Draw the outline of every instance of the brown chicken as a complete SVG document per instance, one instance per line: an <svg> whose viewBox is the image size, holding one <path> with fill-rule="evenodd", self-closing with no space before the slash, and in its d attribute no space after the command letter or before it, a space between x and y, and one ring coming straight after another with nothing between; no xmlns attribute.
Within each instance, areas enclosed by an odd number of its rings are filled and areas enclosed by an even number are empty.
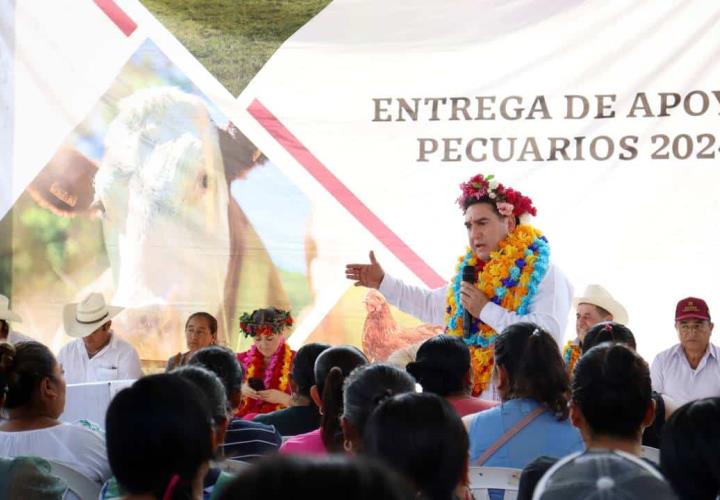
<svg viewBox="0 0 720 500"><path fill-rule="evenodd" d="M371 362L385 361L394 351L423 341L433 336L443 333L444 327L436 325L423 324L413 328L406 328L400 327L392 316L390 308L384 297L378 290L370 289L367 294L364 301L367 310L367 314L363 328L362 343L363 350Z"/></svg>

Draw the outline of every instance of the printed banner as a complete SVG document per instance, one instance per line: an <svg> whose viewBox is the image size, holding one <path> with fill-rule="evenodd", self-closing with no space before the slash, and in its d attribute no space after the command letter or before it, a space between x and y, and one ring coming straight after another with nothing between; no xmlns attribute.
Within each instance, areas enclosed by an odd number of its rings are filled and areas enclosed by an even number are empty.
<svg viewBox="0 0 720 500"><path fill-rule="evenodd" d="M69 339L61 329L61 307L95 290L128 309L114 320L114 329L133 343L149 366L185 349L184 321L191 312L205 310L220 318L221 340L237 350L248 344L238 333L239 313L268 305L291 309L298 320L289 342L296 347L311 340L384 347L371 357L383 360L391 350L438 330L385 305L383 297L354 286L344 278L344 263L364 261L372 248L387 272L417 286L438 287L448 280L467 243L462 214L455 202L460 182L481 171L531 197L539 212L534 222L549 238L553 259L579 292L586 283L602 284L625 305L642 354L647 357L674 342L673 317L675 301L688 295L705 297L714 311L717 272L711 263L719 243L709 224L720 212L717 198L720 98L718 57L720 8L710 2L639 3L587 1L489 3L418 0L387 3L374 0L298 1L271 8L264 2L194 4L194 18L174 3L100 0L33 2L2 1L0 66L2 73L0 159L0 290L25 321L12 327L58 348ZM570 318L566 335L574 336L574 318Z"/></svg>

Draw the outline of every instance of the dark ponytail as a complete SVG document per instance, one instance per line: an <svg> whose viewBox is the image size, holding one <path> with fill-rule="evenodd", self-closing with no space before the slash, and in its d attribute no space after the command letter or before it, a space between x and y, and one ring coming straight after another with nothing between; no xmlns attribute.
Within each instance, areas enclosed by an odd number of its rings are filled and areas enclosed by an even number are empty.
<svg viewBox="0 0 720 500"><path fill-rule="evenodd" d="M341 369L337 367L332 367L326 378L322 395L323 405L323 414L321 420L321 429L322 440L327 450L331 452L342 451L343 437L339 419L343 412L342 388L345 377Z"/></svg>
<svg viewBox="0 0 720 500"><path fill-rule="evenodd" d="M509 380L507 399L520 398L529 398L547 406L561 421L568 417L569 381L557 344L550 335L535 324L523 322L510 325L495 340L495 363L506 370Z"/></svg>
<svg viewBox="0 0 720 500"><path fill-rule="evenodd" d="M339 419L343 412L343 399L342 388L344 380L356 367L367 364L368 360L362 352L354 346L345 345L332 347L324 351L317 357L314 368L315 378L315 384L322 400L323 410L321 420L321 436L326 449L331 452L342 451L343 437Z"/></svg>

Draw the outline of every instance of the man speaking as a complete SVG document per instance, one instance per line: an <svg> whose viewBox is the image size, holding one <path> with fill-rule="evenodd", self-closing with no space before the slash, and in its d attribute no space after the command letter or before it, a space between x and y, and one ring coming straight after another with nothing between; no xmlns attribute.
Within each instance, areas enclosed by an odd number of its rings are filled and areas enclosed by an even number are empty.
<svg viewBox="0 0 720 500"><path fill-rule="evenodd" d="M474 378L473 394L495 399L489 386L493 364L493 347L495 336L510 324L522 321L533 322L549 332L560 347L571 305L572 288L567 279L550 260L550 246L539 230L524 221L536 212L532 200L513 189L502 185L492 177L479 174L462 184L458 203L463 211L469 246L460 258L456 273L448 285L432 290L410 286L385 273L371 251L369 264L347 264L346 278L356 281L355 285L378 289L391 304L425 322L446 325L447 333L462 336L471 349ZM475 280L469 280L469 268L474 268Z"/></svg>

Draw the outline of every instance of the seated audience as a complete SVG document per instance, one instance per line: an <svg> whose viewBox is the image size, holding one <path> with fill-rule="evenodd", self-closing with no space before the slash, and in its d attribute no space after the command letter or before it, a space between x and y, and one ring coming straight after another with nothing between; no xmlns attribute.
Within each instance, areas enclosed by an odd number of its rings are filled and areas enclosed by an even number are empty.
<svg viewBox="0 0 720 500"><path fill-rule="evenodd" d="M171 375L179 377L195 385L202 396L202 402L212 417L212 440L213 450L217 451L224 441L229 416L227 402L223 385L216 375L210 371L200 366L185 366L172 371ZM216 483L222 482L221 474L225 476L224 481L228 480L227 474L222 474L220 469L211 465L203 478L203 498L210 498ZM103 486L102 500L109 500L122 497L125 493L113 478Z"/></svg>
<svg viewBox="0 0 720 500"><path fill-rule="evenodd" d="M356 368L368 364L366 356L356 347L348 345L330 347L319 355L314 365L315 383L310 390L311 397L320 409L321 415L320 427L313 431L288 438L279 449L282 454L324 454L328 452L338 452L343 450L343 436L340 424L340 417L343 412L342 385L346 377Z"/></svg>
<svg viewBox="0 0 720 500"><path fill-rule="evenodd" d="M22 322L22 318L16 313L9 309L9 301L7 297L0 294L0 342L6 342L11 344L15 344L20 342L33 340L32 338L10 329L9 322Z"/></svg>
<svg viewBox="0 0 720 500"><path fill-rule="evenodd" d="M380 402L394 395L415 391L415 381L405 371L388 364L371 364L356 368L346 379L343 386L342 403L342 416L340 420L342 435L343 449L347 452L358 452L362 450L363 433L368 419L370 415Z"/></svg>
<svg viewBox="0 0 720 500"><path fill-rule="evenodd" d="M265 458L238 474L237 478L223 490L220 500L253 499L274 499L297 498L317 500L335 500L339 498L346 500L419 500L412 492L405 480L380 463L357 457L352 458L336 455L325 457L274 456Z"/></svg>
<svg viewBox="0 0 720 500"><path fill-rule="evenodd" d="M636 351L636 342L633 334L630 329L623 325L613 322L603 322L594 326L588 331L582 346L582 352L583 354L592 348L605 342L621 343ZM677 405L668 397L653 391L652 398L655 403L655 418L652 424L644 429L642 443L643 445L658 448L660 447L663 425L677 407Z"/></svg>
<svg viewBox="0 0 720 500"><path fill-rule="evenodd" d="M655 406L651 396L651 384L648 366L642 358L628 346L621 344L604 343L591 349L582 355L576 365L572 385L572 394L570 404L570 420L579 431L588 450L605 449L619 450L640 457L642 452L642 431L653 421ZM519 499L530 499L540 477L557 461L558 457L539 457L525 467L520 482ZM583 345L592 340L592 328Z"/></svg>
<svg viewBox="0 0 720 500"><path fill-rule="evenodd" d="M240 319L240 327L245 336L253 337L253 344L250 349L237 355L244 368L247 380L243 389L244 400L236 415L250 419L259 414L272 412L289 406L291 389L289 382L290 371L295 353L285 341L285 334L294 322L290 312L275 308L255 309L251 314L243 313Z"/></svg>
<svg viewBox="0 0 720 500"><path fill-rule="evenodd" d="M229 423L225 435L222 451L225 458L236 460L249 461L263 455L277 450L283 439L273 426L234 417ZM189 360L189 366L201 366L216 374L224 385L229 414L234 416L242 399L243 370L234 353L228 348L217 346L210 346L196 352Z"/></svg>
<svg viewBox="0 0 720 500"><path fill-rule="evenodd" d="M676 411L666 423L660 454L661 469L679 497L683 499L704 500L715 500L720 494L720 398L708 398L687 403Z"/></svg>
<svg viewBox="0 0 720 500"><path fill-rule="evenodd" d="M98 483L104 482L110 474L106 453L104 437L96 426L84 421L72 424L60 422L58 418L64 411L66 385L60 365L46 346L33 341L16 344L0 344L0 375L6 380L7 390L3 408L9 418L0 425L0 456L6 457L35 456L64 463Z"/></svg>
<svg viewBox="0 0 720 500"><path fill-rule="evenodd" d="M534 500L611 499L636 500L678 500L670 486L655 468L633 455L617 450L588 450L580 453L575 453L561 460L542 478L533 497Z"/></svg>
<svg viewBox="0 0 720 500"><path fill-rule="evenodd" d="M213 459L222 460L222 447L225 441L227 428L232 415L229 411L228 402L223 384L216 374L202 366L195 365L181 367L171 372L171 374L178 376L194 384L201 392L212 417L212 442L214 453ZM210 498L216 486L220 487L231 478L211 462L210 466L203 480L203 498Z"/></svg>
<svg viewBox="0 0 720 500"><path fill-rule="evenodd" d="M5 458L0 457L0 498L12 500L16 499L59 500L63 499L68 486L61 479L51 474L51 466L46 460L35 457L27 457ZM8 383L5 370L0 365L0 409L3 408L6 393L8 389ZM7 358L0 354L0 363L7 362Z"/></svg>
<svg viewBox="0 0 720 500"><path fill-rule="evenodd" d="M111 319L121 312L124 308L106 305L103 295L96 293L92 293L79 304L69 304L64 307L63 314L65 332L76 339L63 346L58 355L58 362L62 365L67 383L71 384L112 380L135 379L143 376L139 357L132 345L120 338L111 329Z"/></svg>
<svg viewBox="0 0 720 500"><path fill-rule="evenodd" d="M363 438L363 454L379 459L405 476L414 485L419 497L430 500L452 500L463 496L455 494L464 490L467 483L468 461L468 436L460 418L448 403L437 395L429 393L408 393L390 397L383 401L372 413L365 427Z"/></svg>
<svg viewBox="0 0 720 500"><path fill-rule="evenodd" d="M473 372L471 366L470 351L461 338L449 335L438 335L427 340L420 346L415 361L408 364L406 369L422 387L424 392L434 393L446 399L461 417L497 406L497 402L484 400L471 396Z"/></svg>
<svg viewBox="0 0 720 500"><path fill-rule="evenodd" d="M573 427L568 419L569 380L557 344L549 334L532 323L517 323L508 327L496 338L494 351L497 389L502 401L501 405L463 418L469 431L471 466L488 466L521 468L538 456L545 455L560 457L583 448L579 432Z"/></svg>
<svg viewBox="0 0 720 500"><path fill-rule="evenodd" d="M218 324L216 318L206 312L197 312L190 315L187 320L185 326L185 335L188 351L183 353L178 353L170 358L167 363L166 372L178 367L186 365L191 356L200 349L217 344L217 336Z"/></svg>
<svg viewBox="0 0 720 500"><path fill-rule="evenodd" d="M310 396L310 388L315 384L314 371L314 365L317 358L324 350L328 349L331 345L320 343L311 343L303 346L298 350L294 359L290 378L291 394L290 407L257 416L252 421L273 425L282 436L292 436L308 432L317 429L320 423L320 416L319 409Z"/></svg>
<svg viewBox="0 0 720 500"><path fill-rule="evenodd" d="M112 471L121 488L128 493L125 500L136 499L174 500L187 499L198 500L202 498L203 480L213 454L212 415L201 392L196 385L180 377L168 373L143 377L130 387L119 392L109 406L106 419L107 450Z"/></svg>
<svg viewBox="0 0 720 500"><path fill-rule="evenodd" d="M710 342L713 326L707 304L703 299L689 297L679 301L676 307L675 324L680 343L658 354L652 362L651 373L654 390L669 397L679 405L697 399L711 397L720 397L720 348Z"/></svg>

